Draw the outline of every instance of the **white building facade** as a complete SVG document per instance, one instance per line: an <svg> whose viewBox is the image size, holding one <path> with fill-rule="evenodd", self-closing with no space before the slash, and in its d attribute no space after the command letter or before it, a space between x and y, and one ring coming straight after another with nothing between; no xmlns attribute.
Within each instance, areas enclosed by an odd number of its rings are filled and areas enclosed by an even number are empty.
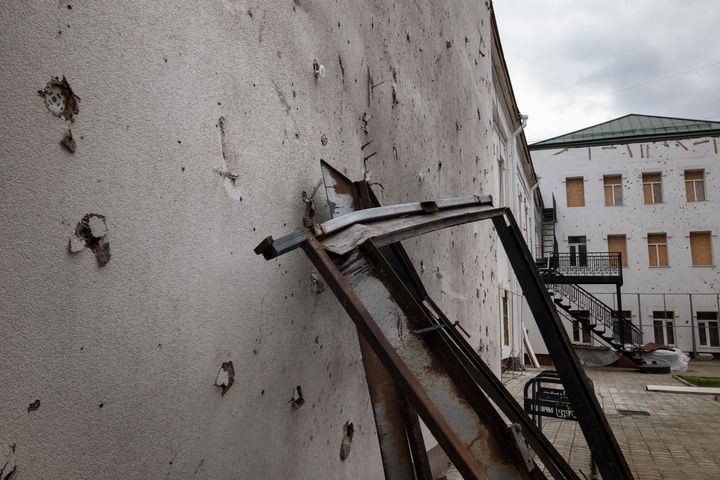
<svg viewBox="0 0 720 480"><path fill-rule="evenodd" d="M718 237L720 224L720 123L673 118L629 115L605 123L531 145L533 160L539 176L542 194L547 204L554 196L557 206L556 238L560 252L621 252L623 256L622 310L642 330L644 341L673 345L687 352L720 353L720 334L718 328L720 277L717 266L720 244ZM618 301L614 288L591 284L585 288L615 309ZM568 327L568 334L577 343L596 344L596 340ZM536 332L531 337L542 352L542 342Z"/></svg>
<svg viewBox="0 0 720 480"><path fill-rule="evenodd" d="M531 252L535 251L538 241L539 215L542 205L538 182L523 131L528 117L520 114L514 95L501 49L499 40L494 43L492 62L493 62L493 84L495 92L493 106L493 133L492 151L495 161L494 177L495 187L494 205L508 207L512 212ZM496 279L491 279L491 283L496 285L498 293L498 318L503 369L520 369L525 360L524 351L524 341L525 323L531 321L527 309L523 308L524 302L523 294L509 261L500 243L496 243L498 267ZM498 38L496 31L494 38Z"/></svg>

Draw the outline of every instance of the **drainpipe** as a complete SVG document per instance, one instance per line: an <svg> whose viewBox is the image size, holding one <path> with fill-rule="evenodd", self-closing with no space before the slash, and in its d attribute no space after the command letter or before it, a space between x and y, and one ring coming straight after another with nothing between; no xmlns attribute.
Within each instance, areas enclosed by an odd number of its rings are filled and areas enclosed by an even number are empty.
<svg viewBox="0 0 720 480"><path fill-rule="evenodd" d="M517 201L517 158L518 156L516 139L526 126L528 117L527 115L520 115L520 125L512 134L508 141L510 144L507 149L509 162L507 179L508 183L508 197L509 201L507 206L513 211L513 214L522 215L519 204L517 209L513 208ZM511 290L514 292L518 290L518 285L517 278L513 278ZM521 318L519 322L521 331L525 328ZM515 344L517 339L511 338L509 343ZM522 301L520 307L522 310ZM524 351L521 347L520 351Z"/></svg>
<svg viewBox="0 0 720 480"><path fill-rule="evenodd" d="M516 141L517 137L523 130L526 126L528 117L527 115L520 115L520 125L513 133L508 141L510 144L507 149L509 154L508 177L508 187L510 203L508 206L514 211L513 206L517 200L516 175L517 177L517 143Z"/></svg>

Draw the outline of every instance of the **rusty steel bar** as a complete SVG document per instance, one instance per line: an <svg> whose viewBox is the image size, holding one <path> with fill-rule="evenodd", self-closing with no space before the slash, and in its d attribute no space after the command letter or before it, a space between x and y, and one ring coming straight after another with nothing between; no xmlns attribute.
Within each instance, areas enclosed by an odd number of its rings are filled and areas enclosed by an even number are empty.
<svg viewBox="0 0 720 480"><path fill-rule="evenodd" d="M433 478L425 444L417 412L401 397L402 407L402 413L408 440L408 445L412 454L413 464L416 477L423 480L432 480Z"/></svg>

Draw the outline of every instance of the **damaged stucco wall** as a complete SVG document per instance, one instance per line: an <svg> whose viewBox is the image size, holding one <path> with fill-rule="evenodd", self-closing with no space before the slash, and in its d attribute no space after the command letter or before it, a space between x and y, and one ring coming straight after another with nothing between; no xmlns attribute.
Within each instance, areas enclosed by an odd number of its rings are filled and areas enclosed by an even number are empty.
<svg viewBox="0 0 720 480"><path fill-rule="evenodd" d="M494 164L489 147L492 128L489 4L481 2L382 1L182 2L23 2L5 1L0 22L4 109L0 217L2 243L0 293L0 463L19 478L228 478L379 478L381 474L377 441L354 327L300 251L266 263L251 250L266 234L282 234L301 227L306 208L301 195L311 195L320 180L319 159L325 159L354 179L370 176L383 203L494 192ZM499 369L495 240L490 223L458 227L406 243L430 293L453 319L459 319L492 369ZM328 217L320 189L315 198L316 222Z"/></svg>

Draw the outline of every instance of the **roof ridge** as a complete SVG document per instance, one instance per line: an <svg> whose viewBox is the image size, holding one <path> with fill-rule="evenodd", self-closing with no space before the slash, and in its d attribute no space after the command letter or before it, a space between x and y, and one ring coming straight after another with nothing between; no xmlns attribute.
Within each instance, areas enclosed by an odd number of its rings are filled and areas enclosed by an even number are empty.
<svg viewBox="0 0 720 480"><path fill-rule="evenodd" d="M692 138L701 136L720 135L720 122L704 120L630 113L610 120L534 143L528 146L531 150L564 146L578 146L620 143L624 140L644 141L677 138Z"/></svg>

